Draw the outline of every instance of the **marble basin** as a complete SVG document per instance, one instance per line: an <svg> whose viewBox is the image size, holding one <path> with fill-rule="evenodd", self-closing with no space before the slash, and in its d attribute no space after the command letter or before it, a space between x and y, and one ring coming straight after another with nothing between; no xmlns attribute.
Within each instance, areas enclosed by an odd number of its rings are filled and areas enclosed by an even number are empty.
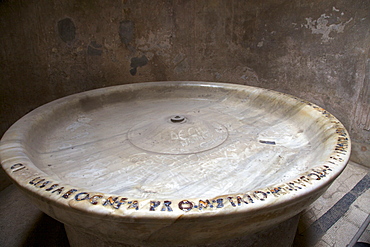
<svg viewBox="0 0 370 247"><path fill-rule="evenodd" d="M149 82L110 87L80 93L57 100L40 107L20 119L6 132L1 141L0 153L2 167L13 181L43 212L65 224L69 237L72 233L77 237L94 238L98 241L141 246L169 246L205 244L251 234L282 222L298 214L322 194L346 166L350 152L350 141L347 131L335 117L320 107L296 97L273 91L254 87L222 83L198 82Z"/></svg>

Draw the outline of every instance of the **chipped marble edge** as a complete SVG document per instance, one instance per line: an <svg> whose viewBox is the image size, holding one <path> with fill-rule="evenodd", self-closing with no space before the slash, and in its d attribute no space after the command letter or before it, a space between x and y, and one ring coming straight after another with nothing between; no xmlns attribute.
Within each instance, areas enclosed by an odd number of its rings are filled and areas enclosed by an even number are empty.
<svg viewBox="0 0 370 247"><path fill-rule="evenodd" d="M229 214L233 212L244 212L284 204L289 201L311 194L330 184L343 170L348 162L351 148L350 138L346 129L335 117L325 110L314 104L284 93L276 92L281 95L287 96L305 104L329 119L331 126L337 132L329 138L334 139L336 143L328 160L304 173L297 175L296 179L264 188L258 188L254 190L228 195L223 195L213 198L192 198L170 199L166 200L127 198L122 195L114 195L91 191L73 186L51 178L35 166L27 155L27 149L17 141L3 140L0 149L0 157L3 168L13 181L25 190L36 194L62 206L66 206L98 215L110 215L122 217L129 215L148 218L154 217L177 217L186 213L194 216L201 214L212 215ZM211 86L225 85L223 83L210 83ZM13 157L5 160L1 156Z"/></svg>

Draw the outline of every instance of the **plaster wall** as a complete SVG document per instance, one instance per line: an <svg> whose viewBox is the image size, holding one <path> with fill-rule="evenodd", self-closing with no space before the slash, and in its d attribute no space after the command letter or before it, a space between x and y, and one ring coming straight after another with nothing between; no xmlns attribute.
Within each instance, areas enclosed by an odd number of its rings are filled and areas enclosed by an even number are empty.
<svg viewBox="0 0 370 247"><path fill-rule="evenodd" d="M353 143L352 160L365 165L370 164L370 4L369 0L306 0L243 1L239 0L155 0L140 0L104 1L95 0L63 1L59 0L19 1L4 0L0 4L0 136L18 119L36 107L58 98L79 92L102 87L128 83L147 81L179 80L216 81L258 86L292 94L317 104L334 114L349 130ZM0 177L0 189L8 186L9 182L1 170Z"/></svg>

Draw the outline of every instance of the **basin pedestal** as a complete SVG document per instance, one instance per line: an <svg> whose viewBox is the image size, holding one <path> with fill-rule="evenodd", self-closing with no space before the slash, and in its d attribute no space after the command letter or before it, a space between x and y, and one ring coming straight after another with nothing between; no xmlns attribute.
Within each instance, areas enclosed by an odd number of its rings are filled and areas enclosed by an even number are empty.
<svg viewBox="0 0 370 247"><path fill-rule="evenodd" d="M300 217L300 214L299 214L283 222L276 225L255 233L240 237L212 243L196 245L180 245L184 247L258 247L272 246L277 247L287 247L292 246ZM112 246L117 247L139 247L139 245L132 245L105 240L91 234L86 233L85 230L76 228L71 226L65 225L65 227L69 242L71 247L89 246L90 247L108 247ZM143 245L146 246L154 246L152 245Z"/></svg>

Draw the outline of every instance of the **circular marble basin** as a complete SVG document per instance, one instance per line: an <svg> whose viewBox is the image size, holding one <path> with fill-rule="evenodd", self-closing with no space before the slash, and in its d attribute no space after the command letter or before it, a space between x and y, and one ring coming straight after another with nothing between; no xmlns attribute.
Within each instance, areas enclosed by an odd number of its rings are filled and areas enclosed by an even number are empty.
<svg viewBox="0 0 370 247"><path fill-rule="evenodd" d="M110 87L76 94L55 101L38 108L20 119L6 132L1 141L0 155L3 168L16 185L27 194L42 211L80 233L95 236L102 241L135 245L173 246L209 243L252 233L282 222L296 215L322 194L345 167L350 155L350 141L347 131L335 117L320 107L292 96L260 88L230 84L202 82L150 82Z"/></svg>

